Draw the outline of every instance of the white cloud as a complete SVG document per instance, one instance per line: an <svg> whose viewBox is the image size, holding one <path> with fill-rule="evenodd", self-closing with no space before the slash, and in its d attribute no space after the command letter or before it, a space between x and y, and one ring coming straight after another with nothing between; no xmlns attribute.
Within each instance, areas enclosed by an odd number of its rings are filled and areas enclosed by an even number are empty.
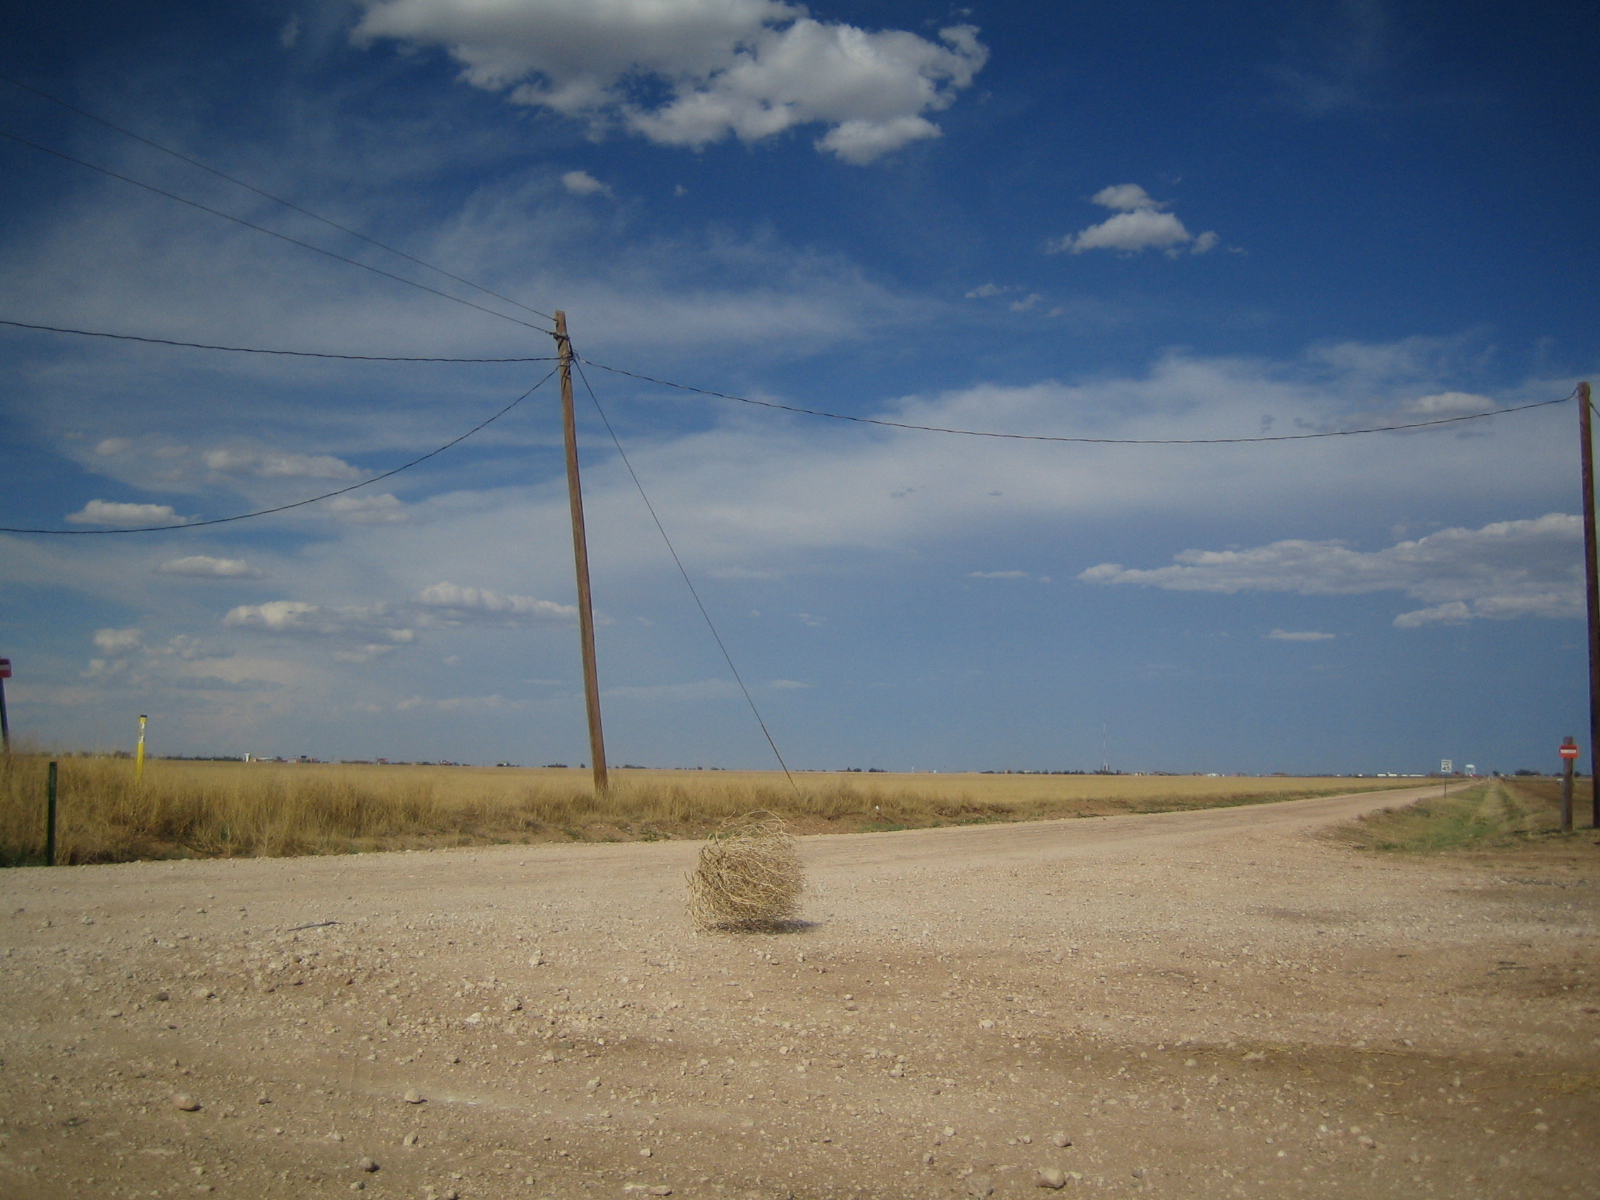
<svg viewBox="0 0 1600 1200"><path fill-rule="evenodd" d="M267 453L227 448L206 451L201 458L208 469L221 473L246 473L263 478L304 478L345 479L358 478L363 472L335 456Z"/></svg>
<svg viewBox="0 0 1600 1200"><path fill-rule="evenodd" d="M1175 215L1164 211L1167 203L1155 201L1138 185L1129 183L1106 187L1092 197L1093 203L1115 210L1116 214L1105 221L1048 243L1046 252L1078 254L1088 250L1105 249L1133 255L1147 249L1159 249L1176 256L1185 246L1191 254L1206 254L1218 244L1218 236L1212 231L1193 235Z"/></svg>
<svg viewBox="0 0 1600 1200"><path fill-rule="evenodd" d="M543 107L588 122L595 133L619 126L663 144L698 148L731 135L752 142L808 123L828 126L817 147L859 165L941 131L924 116L947 108L983 66L988 54L969 25L946 27L935 42L905 31L870 32L848 24L815 21L802 8L775 0L601 0L583 5L565 0L524 0L517 4L459 0L367 0L367 9L353 34L359 44L387 38L412 46L444 46L463 67L462 78L477 87L507 93L513 103ZM653 89L661 95L658 103L643 102L640 93Z"/></svg>
<svg viewBox="0 0 1600 1200"><path fill-rule="evenodd" d="M1348 595L1393 590L1433 605L1395 618L1396 628L1414 628L1429 622L1516 618L1521 616L1572 617L1582 614L1581 518L1557 513L1534 519L1494 523L1477 530L1452 528L1374 552L1354 551L1342 542L1289 540L1243 551L1185 551L1175 556L1175 565L1151 569L1129 569L1113 563L1100 564L1081 573L1079 579L1096 584L1133 584L1173 590L1233 594L1243 591L1294 592L1305 595Z"/></svg>
<svg viewBox="0 0 1600 1200"><path fill-rule="evenodd" d="M1497 407L1496 402L1485 396L1455 391L1450 391L1421 397L1404 405L1402 410L1408 414L1426 417L1446 417L1487 411Z"/></svg>
<svg viewBox="0 0 1600 1200"><path fill-rule="evenodd" d="M611 195L611 188L583 170L574 170L564 173L561 177L562 184L569 193L582 196L598 194Z"/></svg>
<svg viewBox="0 0 1600 1200"><path fill-rule="evenodd" d="M1330 633L1315 631L1291 631L1275 628L1264 637L1271 640L1294 642L1314 642L1334 639L1337 635Z"/></svg>
<svg viewBox="0 0 1600 1200"><path fill-rule="evenodd" d="M812 688L812 684L784 678L770 680L767 687L777 690L797 690Z"/></svg>
<svg viewBox="0 0 1600 1200"><path fill-rule="evenodd" d="M238 606L229 611L224 620L225 625L239 627L258 628L276 633L299 632L326 632L330 630L313 627L310 619L323 611L318 606L298 601L279 600L257 605Z"/></svg>
<svg viewBox="0 0 1600 1200"><path fill-rule="evenodd" d="M991 282L979 286L965 293L965 298L969 299L992 298L1018 289L1014 286L1001 286Z"/></svg>
<svg viewBox="0 0 1600 1200"><path fill-rule="evenodd" d="M200 578L263 578L263 572L249 565L245 560L220 558L203 555L193 555L160 563L155 569L155 573Z"/></svg>
<svg viewBox="0 0 1600 1200"><path fill-rule="evenodd" d="M569 621L577 616L577 607L521 595L502 593L492 589L463 586L444 581L425 588L417 595L418 602L425 606L445 611L449 619L460 621L487 616L507 620Z"/></svg>
<svg viewBox="0 0 1600 1200"><path fill-rule="evenodd" d="M881 121L855 119L846 121L831 129L816 145L855 165L865 165L913 141L940 137L942 132L938 126L920 116L900 116Z"/></svg>
<svg viewBox="0 0 1600 1200"><path fill-rule="evenodd" d="M497 693L483 696L455 697L442 698L434 702L434 706L442 712L486 713L512 711L520 711L526 707L523 702L508 700Z"/></svg>
<svg viewBox="0 0 1600 1200"><path fill-rule="evenodd" d="M391 644L378 644L370 643L362 646L336 649L333 655L335 661L357 664L365 664L393 652L397 647Z"/></svg>
<svg viewBox="0 0 1600 1200"><path fill-rule="evenodd" d="M256 605L240 605L230 610L223 619L224 626L257 630L274 635L353 638L359 642L375 642L380 638L388 645L405 645L416 641L415 631L408 627L402 616L381 603L368 606L321 606L301 601L278 600ZM362 662L373 655L367 646Z"/></svg>
<svg viewBox="0 0 1600 1200"><path fill-rule="evenodd" d="M727 699L743 696L736 683L729 680L715 679L688 683L638 686L621 686L604 689L602 695L609 698L624 698L648 701L667 701L672 702Z"/></svg>
<svg viewBox="0 0 1600 1200"><path fill-rule="evenodd" d="M977 571L967 573L967 578L984 579L995 579L1018 580L1031 578L1030 573L1020 570L1004 570L987 572Z"/></svg>
<svg viewBox="0 0 1600 1200"><path fill-rule="evenodd" d="M1396 628L1410 629L1433 623L1462 624L1470 621L1475 616L1470 607L1463 601L1453 601L1448 603L1401 614L1395 618L1393 623Z"/></svg>
<svg viewBox="0 0 1600 1200"><path fill-rule="evenodd" d="M346 520L358 523L383 523L403 521L408 517L404 504L389 492L370 496L337 496L314 507Z"/></svg>
<svg viewBox="0 0 1600 1200"><path fill-rule="evenodd" d="M1130 183L1108 186L1091 197L1092 202L1101 206L1119 211L1155 210L1167 207L1167 203L1155 201L1140 185Z"/></svg>
<svg viewBox="0 0 1600 1200"><path fill-rule="evenodd" d="M168 524L180 525L186 523L188 518L178 516L171 505L111 502L96 499L88 502L83 510L68 515L64 518L70 523L99 525L117 527Z"/></svg>
<svg viewBox="0 0 1600 1200"><path fill-rule="evenodd" d="M94 448L94 454L101 456L113 456L121 454L132 448L132 443L129 439L121 438L108 438L99 442Z"/></svg>
<svg viewBox="0 0 1600 1200"><path fill-rule="evenodd" d="M143 631L138 628L116 629L104 628L96 631L93 637L94 645L105 653L114 655L127 653L141 646Z"/></svg>

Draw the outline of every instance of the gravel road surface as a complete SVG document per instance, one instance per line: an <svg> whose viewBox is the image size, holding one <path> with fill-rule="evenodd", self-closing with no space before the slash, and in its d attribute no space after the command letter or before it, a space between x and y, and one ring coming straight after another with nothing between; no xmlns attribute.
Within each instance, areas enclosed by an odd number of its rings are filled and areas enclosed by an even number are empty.
<svg viewBox="0 0 1600 1200"><path fill-rule="evenodd" d="M1185 1197L1532 1197L1600 1195L1600 851L1587 836L1548 852L1412 858L1352 850L1319 832L1420 790L1190 812L801 839L809 886L803 922L783 934L697 934L684 917L684 882L699 843L533 846L278 860L194 861L7 871L0 875L0 1193L10 1200L137 1196L499 1198L654 1196L754 1198L1033 1196L1080 1193Z"/></svg>

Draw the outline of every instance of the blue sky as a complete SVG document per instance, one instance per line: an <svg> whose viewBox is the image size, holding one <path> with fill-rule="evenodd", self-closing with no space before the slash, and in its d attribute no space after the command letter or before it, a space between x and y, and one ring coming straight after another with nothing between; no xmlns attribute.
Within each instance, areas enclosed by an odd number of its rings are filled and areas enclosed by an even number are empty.
<svg viewBox="0 0 1600 1200"><path fill-rule="evenodd" d="M536 309L566 309L577 351L592 361L705 388L859 416L1003 432L1134 439L1217 438L1389 425L1559 398L1596 371L1595 107L1583 100L1597 22L1571 5L1408 4L794 5L771 0L375 0L371 3L6 6L0 72ZM1553 766L1559 739L1585 726L1575 410L1570 404L1413 433L1246 445L1112 446L971 439L822 420L669 390L589 367L588 376L791 766L907 769L1090 768L1141 770L1362 772ZM182 523L291 502L386 470L454 438L538 381L546 366L378 364L230 355L0 329L4 525L85 530L170 521L170 533L67 537L0 534L0 622L14 729L37 745L124 746L147 711L155 752L578 762L586 757L554 382L471 440L404 474L322 504L255 521L186 530ZM195 342L360 354L496 357L549 354L545 334L337 262L11 141L0 145L0 318ZM771 756L580 384L580 414L609 748L614 762L761 768ZM0 130L539 325L540 320L168 157L30 93L0 82Z"/></svg>

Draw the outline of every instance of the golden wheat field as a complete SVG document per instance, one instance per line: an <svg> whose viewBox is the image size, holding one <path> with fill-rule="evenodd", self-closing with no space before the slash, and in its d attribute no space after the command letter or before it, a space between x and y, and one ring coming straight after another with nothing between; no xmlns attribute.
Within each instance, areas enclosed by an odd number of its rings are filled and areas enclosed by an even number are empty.
<svg viewBox="0 0 1600 1200"><path fill-rule="evenodd" d="M608 794L596 796L583 770L405 765L150 761L137 785L130 760L82 756L59 759L58 862L84 863L195 856L282 856L509 842L699 838L727 818L762 808L783 816L798 833L850 832L1234 805L1407 785L1415 781L1372 778L795 773L792 784L779 772L616 770ZM42 861L45 848L46 758L15 754L0 761L0 862L17 865Z"/></svg>

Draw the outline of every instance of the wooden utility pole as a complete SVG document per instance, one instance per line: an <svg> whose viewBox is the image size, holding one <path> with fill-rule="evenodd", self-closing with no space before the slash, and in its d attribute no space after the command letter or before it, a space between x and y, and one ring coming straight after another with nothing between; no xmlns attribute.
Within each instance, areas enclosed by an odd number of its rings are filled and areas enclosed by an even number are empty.
<svg viewBox="0 0 1600 1200"><path fill-rule="evenodd" d="M1577 389L1579 403L1583 518L1585 557L1589 684L1589 746L1593 828L1600 828L1600 770L1595 765L1600 752L1600 566L1597 562L1595 495L1590 386L1588 382L1580 382Z"/></svg>
<svg viewBox="0 0 1600 1200"><path fill-rule="evenodd" d="M1575 764L1577 753L1573 737L1566 737L1562 749L1563 772L1560 795L1560 825L1562 833L1570 833L1573 828L1573 803Z"/></svg>
<svg viewBox="0 0 1600 1200"><path fill-rule="evenodd" d="M580 479L571 373L571 347L564 310L555 311L555 335L558 351L566 462L577 583L582 661L594 787L598 794L607 791L608 778L600 708L590 577Z"/></svg>

